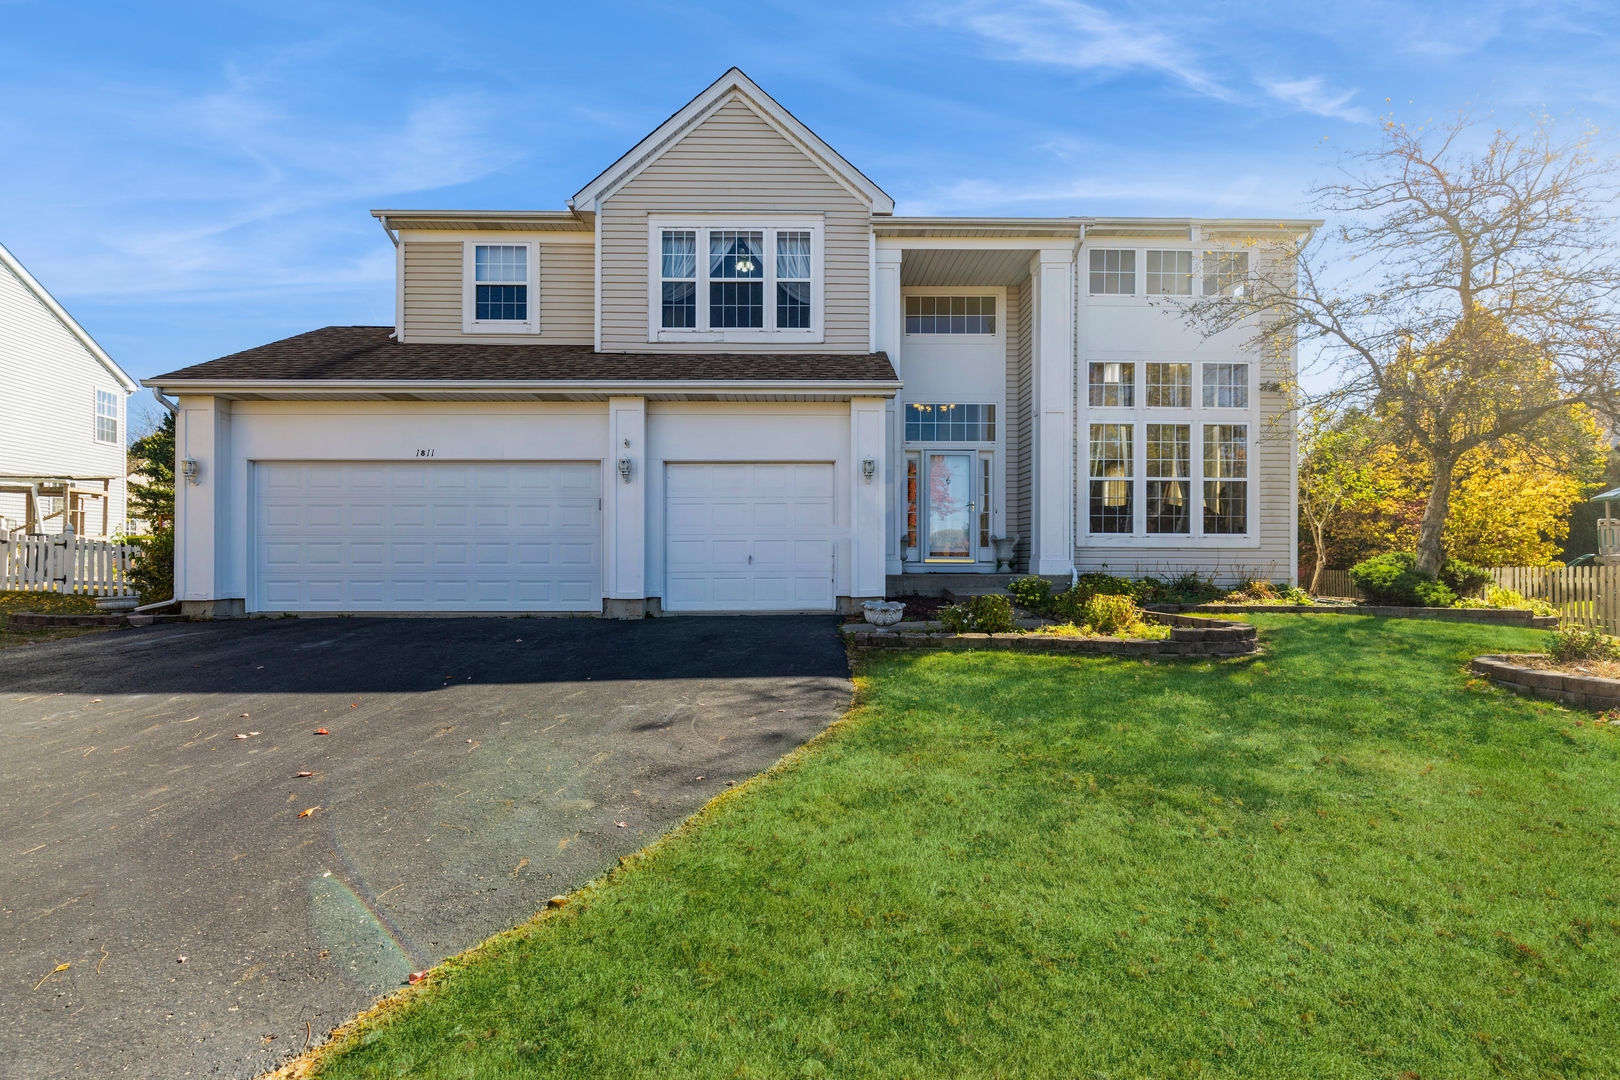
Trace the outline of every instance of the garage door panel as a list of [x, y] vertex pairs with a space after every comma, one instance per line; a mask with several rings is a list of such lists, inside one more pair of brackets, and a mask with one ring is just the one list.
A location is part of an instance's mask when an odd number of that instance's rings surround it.
[[602, 594], [598, 467], [594, 464], [449, 465], [279, 464], [257, 466], [255, 607], [285, 610], [599, 610]]
[[667, 464], [666, 468], [666, 573], [664, 605], [669, 610], [763, 611], [789, 609], [831, 610], [833, 606], [833, 467], [826, 464]]

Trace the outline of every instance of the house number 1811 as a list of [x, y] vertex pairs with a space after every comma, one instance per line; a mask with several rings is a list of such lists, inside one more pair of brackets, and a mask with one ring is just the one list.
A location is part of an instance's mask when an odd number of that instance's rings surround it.
[[418, 449], [416, 452], [416, 457], [421, 458], [430, 458], [435, 456], [435, 449]]

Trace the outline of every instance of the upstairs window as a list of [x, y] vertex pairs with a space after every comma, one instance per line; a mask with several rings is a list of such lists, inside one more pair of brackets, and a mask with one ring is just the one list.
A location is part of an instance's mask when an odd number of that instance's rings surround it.
[[95, 393], [95, 418], [94, 437], [97, 442], [117, 444], [119, 440], [119, 403], [116, 393], [97, 389]]
[[773, 227], [769, 221], [724, 222], [711, 227], [698, 223], [660, 222], [655, 214], [649, 235], [652, 277], [648, 331], [650, 340], [767, 341], [780, 337], [809, 341], [821, 340], [819, 225]]
[[1094, 407], [1134, 407], [1135, 363], [1093, 362], [1089, 364], [1088, 404]]
[[1192, 407], [1192, 390], [1191, 363], [1146, 363], [1146, 404], [1147, 408], [1175, 408], [1186, 409]]
[[907, 404], [905, 438], [907, 442], [995, 442], [995, 404]]
[[1093, 295], [1135, 295], [1136, 251], [1129, 249], [1092, 249], [1089, 256], [1090, 280], [1089, 292]]
[[906, 296], [906, 333], [914, 335], [992, 335], [996, 334], [997, 300], [996, 296], [914, 296]]
[[1249, 269], [1249, 253], [1245, 251], [1204, 251], [1203, 256], [1203, 295], [1208, 296], [1241, 296], [1245, 294]]
[[488, 243], [466, 242], [464, 256], [463, 331], [470, 333], [538, 333], [538, 305], [535, 287], [538, 276], [537, 245], [530, 243]]
[[1193, 268], [1192, 263], [1193, 255], [1192, 251], [1160, 250], [1148, 250], [1145, 254], [1145, 294], [1150, 295], [1165, 295], [1190, 296], [1192, 292]]
[[1245, 363], [1204, 363], [1203, 370], [1202, 403], [1204, 407], [1245, 409], [1249, 407], [1249, 365]]

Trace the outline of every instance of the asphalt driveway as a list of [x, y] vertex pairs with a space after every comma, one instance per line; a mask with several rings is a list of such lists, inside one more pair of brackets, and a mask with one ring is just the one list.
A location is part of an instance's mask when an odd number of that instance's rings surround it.
[[253, 1075], [285, 1058], [423, 968], [517, 922], [677, 824], [730, 782], [752, 775], [823, 728], [849, 706], [852, 686], [830, 616], [611, 621], [535, 619], [316, 619], [168, 625], [0, 650], [0, 1055], [5, 1077]]

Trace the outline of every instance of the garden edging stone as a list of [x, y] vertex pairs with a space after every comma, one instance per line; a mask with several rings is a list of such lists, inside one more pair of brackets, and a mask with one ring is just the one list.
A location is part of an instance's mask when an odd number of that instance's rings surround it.
[[1477, 657], [1470, 664], [1471, 669], [1504, 689], [1599, 712], [1620, 708], [1620, 680], [1561, 672], [1523, 666], [1514, 661], [1541, 654], [1496, 654]]
[[1520, 626], [1538, 629], [1557, 629], [1559, 616], [1537, 616], [1527, 609], [1411, 607], [1386, 605], [1218, 604], [1148, 604], [1143, 609], [1158, 613], [1174, 612], [1308, 614], [1346, 614], [1410, 618]]
[[888, 629], [864, 624], [847, 624], [841, 629], [851, 647], [864, 649], [926, 649], [956, 651], [992, 650], [1038, 653], [1115, 655], [1148, 658], [1159, 657], [1222, 657], [1250, 655], [1258, 651], [1258, 635], [1254, 625], [1171, 613], [1153, 613], [1158, 620], [1170, 625], [1170, 639], [1124, 639], [1113, 637], [1071, 637], [1023, 633], [948, 633], [937, 623], [902, 623]]

